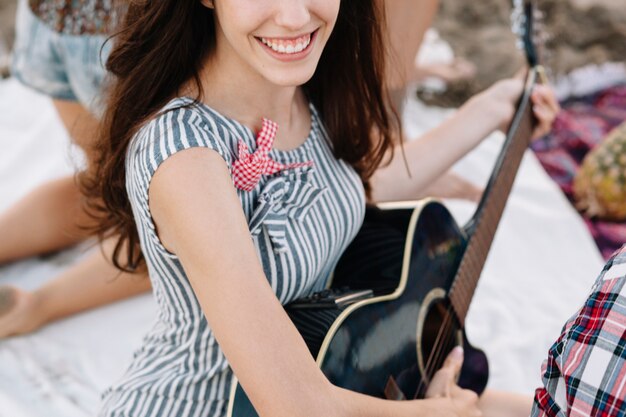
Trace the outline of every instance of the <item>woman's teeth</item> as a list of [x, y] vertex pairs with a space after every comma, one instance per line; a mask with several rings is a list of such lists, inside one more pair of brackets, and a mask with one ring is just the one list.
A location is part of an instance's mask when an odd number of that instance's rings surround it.
[[307, 48], [311, 41], [311, 34], [307, 34], [309, 35], [302, 36], [295, 39], [288, 40], [282, 39], [260, 38], [261, 42], [276, 52], [284, 54], [291, 54], [298, 53], [302, 51]]

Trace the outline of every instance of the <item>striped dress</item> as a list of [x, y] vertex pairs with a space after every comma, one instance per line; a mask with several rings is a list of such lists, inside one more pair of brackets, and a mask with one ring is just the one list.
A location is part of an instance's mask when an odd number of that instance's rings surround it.
[[[164, 248], [155, 231], [148, 204], [148, 188], [152, 177], [162, 162], [179, 151], [194, 147], [206, 147], [218, 152], [230, 168], [237, 159], [238, 141], [243, 141], [252, 152], [256, 149], [255, 135], [250, 129], [202, 104], [193, 105], [191, 99], [178, 98], [168, 104], [163, 113], [143, 127], [132, 140], [127, 156], [127, 188], [158, 307], [156, 322], [145, 338], [123, 378], [105, 392], [100, 417], [141, 417], [224, 416], [226, 412], [232, 372], [203, 314], [178, 257]], [[284, 170], [272, 175], [264, 176], [252, 191], [237, 190], [243, 211], [247, 219], [254, 244], [266, 276], [280, 302], [284, 304], [323, 288], [339, 256], [356, 234], [363, 220], [365, 204], [363, 187], [358, 176], [350, 166], [334, 157], [327, 134], [315, 109], [311, 106], [311, 130], [305, 142], [296, 149], [285, 151], [272, 149], [268, 156], [283, 165], [311, 161], [314, 165]]]

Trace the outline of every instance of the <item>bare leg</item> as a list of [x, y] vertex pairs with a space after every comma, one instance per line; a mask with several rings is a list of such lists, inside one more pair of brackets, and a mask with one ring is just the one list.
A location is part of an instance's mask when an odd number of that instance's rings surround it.
[[481, 396], [479, 402], [479, 407], [483, 413], [483, 417], [529, 417], [531, 410], [533, 401], [533, 397], [513, 393], [494, 390], [486, 390]]
[[99, 124], [98, 120], [82, 105], [77, 102], [58, 100], [53, 100], [53, 104], [57, 110], [58, 114], [69, 134], [73, 142], [81, 148], [86, 154], [89, 161], [94, 154], [93, 150], [97, 137], [97, 132]]
[[77, 264], [58, 277], [33, 292], [27, 292], [11, 286], [0, 286], [0, 338], [31, 332], [50, 322], [87, 310], [146, 292], [151, 288], [149, 279], [145, 273], [129, 274], [120, 272], [108, 260], [111, 256], [113, 241], [108, 241], [103, 244], [104, 251], [96, 250], [83, 261]]
[[34, 190], [0, 217], [0, 230], [3, 237], [0, 241], [0, 264], [21, 258], [40, 254], [60, 249], [81, 241], [88, 235], [78, 227], [78, 223], [87, 221], [82, 205], [82, 198], [73, 178], [69, 177], [47, 183]]
[[431, 25], [439, 6], [439, 0], [389, 0], [384, 2], [387, 30], [391, 47], [391, 55], [387, 69], [388, 77], [387, 85], [390, 90], [404, 90], [407, 83], [411, 81], [415, 71], [415, 59], [426, 31]]
[[[81, 241], [87, 236], [80, 226], [88, 225], [89, 219], [84, 212], [83, 199], [74, 179], [70, 177], [47, 183], [37, 188], [0, 216], [0, 234], [4, 237], [0, 241], [0, 264], [21, 258], [40, 254], [60, 249]], [[54, 100], [54, 104], [61, 118], [72, 138], [89, 156], [94, 142], [98, 122], [86, 109], [77, 103]]]

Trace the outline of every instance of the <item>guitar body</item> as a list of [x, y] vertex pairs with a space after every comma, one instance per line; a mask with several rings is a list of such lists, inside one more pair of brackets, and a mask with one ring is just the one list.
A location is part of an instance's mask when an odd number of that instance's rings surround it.
[[[371, 210], [364, 226], [378, 231], [375, 233], [360, 233], [344, 255], [335, 272], [332, 285], [340, 286], [376, 288], [376, 281], [385, 286], [380, 292], [393, 287], [393, 292], [349, 306], [333, 324], [317, 357], [318, 364], [333, 384], [355, 391], [382, 398], [410, 399], [423, 397], [425, 389], [434, 373], [441, 367], [446, 356], [455, 345], [464, 344], [466, 363], [459, 384], [480, 393], [484, 390], [488, 376], [488, 365], [484, 354], [470, 346], [454, 313], [449, 307], [447, 295], [456, 275], [458, 266], [465, 249], [466, 238], [446, 208], [438, 202], [427, 202], [417, 209]], [[382, 240], [387, 247], [377, 249]], [[432, 354], [435, 348], [441, 353]]]
[[[466, 246], [467, 239], [446, 208], [438, 202], [424, 201], [414, 208], [368, 209], [363, 227], [336, 267], [332, 283], [333, 287], [367, 288], [374, 289], [374, 297], [359, 301], [344, 308], [324, 309], [285, 309], [302, 335], [321, 369], [333, 384], [354, 391], [381, 398], [402, 399], [422, 398], [432, 376], [441, 366], [446, 356], [455, 345], [462, 344], [465, 350], [465, 360], [459, 384], [480, 393], [484, 390], [488, 376], [488, 366], [485, 354], [469, 345], [467, 338], [448, 302], [447, 296]], [[240, 417], [253, 417], [257, 415], [241, 387], [237, 383], [232, 389], [229, 416]]]

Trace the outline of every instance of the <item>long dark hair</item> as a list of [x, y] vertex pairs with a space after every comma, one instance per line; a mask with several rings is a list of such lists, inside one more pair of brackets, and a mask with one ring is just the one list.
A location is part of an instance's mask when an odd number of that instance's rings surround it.
[[[105, 65], [112, 78], [107, 92], [105, 113], [102, 119], [95, 160], [91, 169], [79, 179], [87, 199], [89, 211], [97, 220], [96, 232], [102, 240], [113, 235], [118, 238], [113, 255], [113, 262], [120, 270], [133, 271], [144, 264], [139, 245], [139, 238], [125, 186], [125, 154], [133, 135], [189, 82], [193, 82], [199, 92], [198, 101], [203, 94], [199, 74], [203, 65], [215, 48], [215, 25], [212, 10], [202, 5], [199, 0], [131, 0], [119, 31], [114, 37], [114, 47]], [[391, 111], [384, 89], [384, 19], [382, 7], [376, 0], [342, 0], [336, 25], [329, 39], [313, 77], [302, 88], [319, 111], [331, 139], [335, 155], [353, 166], [367, 187], [368, 180], [392, 147], [394, 138], [399, 138], [399, 122], [396, 114]]]

